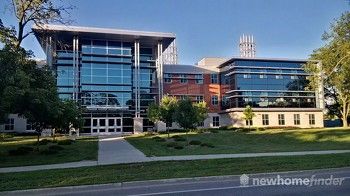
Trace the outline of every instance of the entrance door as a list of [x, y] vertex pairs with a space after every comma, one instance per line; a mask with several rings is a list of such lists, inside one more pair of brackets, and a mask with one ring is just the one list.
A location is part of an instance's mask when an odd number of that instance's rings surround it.
[[105, 135], [103, 134], [109, 135], [107, 134], [121, 133], [122, 131], [122, 118], [92, 118], [91, 128], [91, 132], [92, 134], [96, 134]]

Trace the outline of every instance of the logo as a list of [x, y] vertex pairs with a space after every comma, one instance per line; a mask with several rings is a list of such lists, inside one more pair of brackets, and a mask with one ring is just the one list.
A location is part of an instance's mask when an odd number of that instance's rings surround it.
[[245, 174], [244, 174], [240, 176], [240, 182], [241, 186], [247, 186], [249, 183], [249, 176], [248, 176]]

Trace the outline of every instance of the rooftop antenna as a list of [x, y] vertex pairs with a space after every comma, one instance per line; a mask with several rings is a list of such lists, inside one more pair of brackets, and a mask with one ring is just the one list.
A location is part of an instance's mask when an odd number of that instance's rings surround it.
[[242, 34], [244, 35], [240, 36], [239, 48], [240, 50], [240, 57], [249, 58], [254, 58], [256, 54], [256, 46], [253, 35], [246, 35]]

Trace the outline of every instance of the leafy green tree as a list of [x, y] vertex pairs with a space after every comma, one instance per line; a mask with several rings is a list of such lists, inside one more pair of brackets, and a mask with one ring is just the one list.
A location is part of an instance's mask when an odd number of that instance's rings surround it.
[[151, 122], [156, 123], [159, 121], [160, 121], [160, 113], [159, 109], [160, 110], [158, 105], [154, 103], [151, 103], [148, 108], [147, 111], [147, 116]]
[[174, 121], [174, 114], [177, 107], [177, 103], [178, 103], [177, 99], [174, 97], [168, 96], [164, 96], [161, 101], [159, 108], [160, 118], [160, 120], [166, 123], [166, 130], [167, 128], [168, 138], [169, 136], [169, 131], [170, 127]]
[[55, 131], [61, 132], [64, 133], [68, 133], [70, 129], [70, 128], [81, 129], [83, 125], [83, 121], [82, 114], [83, 112], [81, 107], [75, 101], [71, 100], [64, 100], [60, 102], [59, 107], [57, 118], [54, 125]]
[[182, 100], [178, 101], [178, 106], [175, 110], [174, 117], [175, 120], [179, 125], [180, 126], [186, 130], [195, 129], [198, 125], [200, 123], [204, 121], [207, 116], [207, 109], [206, 104], [205, 102], [201, 102], [197, 104], [193, 104], [191, 100], [189, 99], [184, 99], [186, 100]]
[[253, 110], [250, 105], [247, 105], [243, 112], [243, 119], [247, 121], [247, 123], [248, 121], [249, 131], [251, 127], [251, 123], [254, 116], [255, 118], [255, 112], [254, 114]]
[[150, 105], [147, 111], [147, 115], [150, 120], [155, 123], [162, 121], [166, 123], [166, 127], [168, 135], [169, 138], [169, 125], [171, 125], [174, 121], [174, 115], [177, 105], [177, 99], [174, 97], [165, 95], [161, 100], [160, 104], [158, 105], [154, 103], [150, 104]]
[[349, 117], [350, 109], [350, 38], [350, 12], [346, 12], [341, 15], [341, 17], [332, 24], [329, 32], [325, 32], [322, 38], [326, 43], [323, 47], [316, 49], [311, 56], [311, 60], [321, 60], [322, 65], [312, 62], [308, 63], [304, 69], [313, 75], [308, 78], [310, 82], [309, 88], [315, 90], [320, 86], [320, 81], [324, 80], [324, 86], [329, 97], [333, 98], [336, 104], [339, 104], [339, 113], [343, 122], [343, 127], [348, 127], [347, 118]]

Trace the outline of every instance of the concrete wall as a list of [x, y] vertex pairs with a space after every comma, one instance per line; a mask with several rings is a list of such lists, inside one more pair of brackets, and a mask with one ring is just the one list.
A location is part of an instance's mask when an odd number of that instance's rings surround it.
[[[258, 112], [254, 112], [256, 116], [253, 119], [253, 127], [294, 127], [307, 128], [320, 127], [324, 127], [323, 120], [323, 112], [321, 111], [265, 111], [260, 111]], [[237, 112], [232, 112], [220, 114], [220, 126], [246, 127], [247, 127], [245, 121], [242, 116], [244, 116], [242, 111], [235, 111]], [[278, 125], [278, 114], [284, 114], [285, 118], [285, 125]], [[263, 125], [262, 120], [262, 114], [269, 114], [269, 125]], [[300, 114], [300, 125], [294, 125], [294, 114]], [[315, 114], [315, 125], [309, 125], [309, 114]]]
[[4, 125], [0, 125], [0, 131], [3, 132], [26, 132], [26, 130], [27, 120], [24, 118], [20, 117], [16, 114], [11, 114], [7, 117], [9, 118], [13, 118], [14, 120], [14, 130], [5, 130], [5, 126]]

